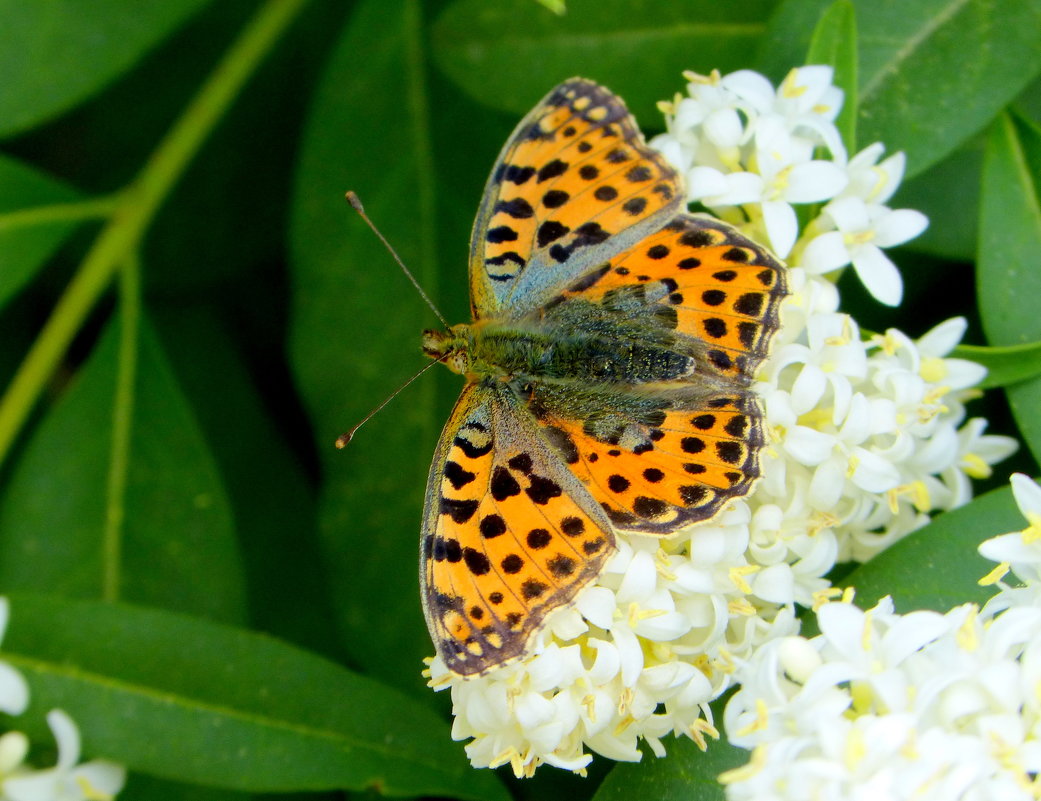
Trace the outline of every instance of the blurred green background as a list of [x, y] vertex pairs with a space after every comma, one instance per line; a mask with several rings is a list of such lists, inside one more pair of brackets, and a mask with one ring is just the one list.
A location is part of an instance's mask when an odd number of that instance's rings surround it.
[[[335, 439], [423, 364], [418, 333], [437, 322], [372, 235], [342, 200], [347, 189], [359, 194], [371, 216], [452, 322], [467, 318], [466, 251], [473, 216], [491, 163], [518, 118], [556, 83], [577, 74], [597, 80], [624, 96], [649, 137], [665, 126], [655, 103], [683, 90], [682, 70], [758, 68], [776, 82], [804, 59], [825, 0], [570, 0], [561, 16], [532, 0], [0, 0], [0, 380], [6, 388], [119, 202], [124, 212], [134, 198], [124, 193], [232, 44], [255, 16], [281, 6], [287, 17], [258, 65], [149, 218], [133, 271], [97, 295], [0, 462], [0, 590], [16, 594], [10, 643], [36, 694], [28, 721], [11, 721], [46, 744], [41, 714], [59, 701], [84, 729], [87, 750], [138, 769], [121, 798], [240, 799], [247, 792], [379, 787], [398, 794], [505, 798], [496, 778], [472, 772], [449, 739], [448, 700], [424, 687], [422, 658], [432, 653], [418, 601], [417, 543], [423, 489], [435, 440], [462, 382], [446, 370], [427, 373], [335, 452]], [[859, 29], [858, 147], [879, 139], [909, 153], [909, 179], [889, 205], [924, 210], [932, 227], [893, 258], [903, 268], [906, 301], [887, 310], [865, 295], [851, 275], [842, 280], [843, 305], [869, 330], [895, 325], [916, 337], [954, 314], [970, 320], [968, 343], [1041, 340], [1030, 305], [1039, 276], [1036, 179], [1041, 153], [1036, 123], [1041, 120], [1041, 9], [1026, 0], [882, 0], [854, 4]], [[240, 628], [269, 634], [345, 666], [401, 693], [380, 699], [417, 741], [400, 752], [389, 749], [403, 774], [388, 783], [386, 764], [322, 769], [280, 783], [256, 766], [277, 756], [261, 732], [205, 739], [198, 720], [171, 721], [157, 707], [129, 726], [128, 697], [100, 689], [118, 680], [181, 698], [183, 709], [209, 713], [263, 677], [293, 722], [295, 691], [351, 715], [374, 685], [339, 686], [315, 662], [272, 676], [264, 639], [231, 645]], [[990, 159], [1023, 165], [1024, 184], [989, 196], [996, 208], [1025, 209], [1018, 278], [973, 272], [979, 254], [1009, 241], [999, 230], [978, 232], [985, 147]], [[239, 674], [223, 675], [220, 661], [171, 668], [177, 652], [189, 654], [210, 629], [190, 635], [173, 620], [140, 617], [139, 609], [93, 624], [115, 600], [227, 625], [228, 654], [242, 647]], [[721, 767], [691, 767], [689, 743], [671, 745], [684, 768], [663, 779], [643, 766], [614, 774], [598, 798], [641, 791], [662, 798]], [[532, 798], [591, 798], [608, 766], [596, 762], [590, 781], [543, 771], [522, 784], [509, 780], [509, 794]], [[993, 433], [1017, 434], [1004, 395], [996, 391], [974, 405]], [[37, 664], [70, 665], [106, 679], [80, 687], [69, 669], [49, 684]], [[1007, 293], [980, 312], [976, 282], [1026, 296], [1019, 317]], [[438, 781], [424, 778], [423, 743], [454, 762]], [[207, 748], [257, 759], [191, 767]], [[48, 595], [25, 603], [36, 628], [19, 630], [19, 593]], [[1028, 449], [999, 470], [1037, 473]], [[1037, 386], [1020, 396], [1020, 424], [1037, 410]], [[267, 710], [255, 697], [227, 703], [239, 710]], [[379, 741], [385, 732], [361, 727], [353, 735]]]

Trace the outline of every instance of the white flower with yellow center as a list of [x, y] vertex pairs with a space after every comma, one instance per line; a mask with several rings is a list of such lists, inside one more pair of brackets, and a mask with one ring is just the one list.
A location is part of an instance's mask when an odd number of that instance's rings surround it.
[[[1001, 563], [981, 583], [998, 584], [999, 592], [981, 609], [969, 603], [942, 615], [926, 611], [897, 615], [889, 598], [865, 613], [847, 602], [828, 604], [817, 613], [821, 634], [811, 639], [793, 636], [768, 643], [737, 666], [735, 678], [741, 686], [727, 704], [724, 716], [729, 742], [751, 751], [748, 764], [720, 776], [729, 800], [829, 798], [839, 801], [881, 798], [912, 801], [1036, 799], [1041, 771], [1041, 521], [1041, 487], [1019, 473], [1011, 478], [1014, 496], [1029, 525], [1024, 530], [992, 538], [980, 545], [980, 553]], [[1012, 587], [1002, 580], [1010, 568], [1025, 585]]]

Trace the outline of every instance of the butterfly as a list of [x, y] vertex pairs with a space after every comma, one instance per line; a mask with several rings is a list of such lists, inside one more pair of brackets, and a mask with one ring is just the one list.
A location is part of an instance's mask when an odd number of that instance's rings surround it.
[[599, 574], [615, 549], [615, 530], [660, 537], [717, 515], [728, 501], [747, 493], [758, 475], [764, 436], [763, 411], [750, 386], [778, 325], [778, 307], [786, 292], [785, 267], [762, 247], [720, 221], [687, 213], [682, 176], [647, 144], [621, 98], [590, 80], [574, 78], [557, 86], [518, 124], [496, 161], [478, 209], [470, 246], [469, 273], [472, 322], [423, 332], [423, 351], [467, 380], [436, 447], [426, 490], [420, 565], [424, 613], [436, 650], [450, 670], [461, 676], [477, 676], [525, 655], [550, 612], [567, 605]]

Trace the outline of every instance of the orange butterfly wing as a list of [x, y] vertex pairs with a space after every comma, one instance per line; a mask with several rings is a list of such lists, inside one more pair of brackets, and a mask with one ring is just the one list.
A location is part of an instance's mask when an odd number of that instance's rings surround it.
[[621, 99], [594, 82], [576, 78], [559, 85], [521, 121], [502, 150], [485, 188], [472, 235], [469, 272], [473, 316], [515, 318], [544, 304], [560, 287], [613, 254], [661, 228], [685, 203], [680, 177], [658, 152], [650, 149]]
[[424, 611], [439, 654], [453, 671], [462, 675], [478, 674], [524, 654], [530, 637], [550, 611], [568, 603], [580, 589], [600, 572], [603, 562], [614, 550], [614, 536], [604, 513], [533, 428], [532, 422], [516, 412], [516, 401], [507, 389], [470, 384], [465, 388], [445, 428], [431, 468], [422, 541], [421, 581], [424, 587]]

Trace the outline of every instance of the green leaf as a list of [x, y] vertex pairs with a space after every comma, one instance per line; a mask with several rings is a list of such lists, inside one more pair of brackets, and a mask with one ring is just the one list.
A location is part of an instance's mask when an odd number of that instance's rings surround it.
[[699, 0], [660, 2], [656, 0], [570, 0], [566, 16], [558, 17], [528, 0], [456, 0], [439, 17], [433, 27], [433, 53], [440, 68], [467, 93], [491, 107], [522, 115], [557, 83], [578, 74], [605, 84], [625, 98], [634, 114], [647, 128], [662, 127], [655, 103], [672, 97], [682, 85], [681, 71], [692, 70], [706, 74], [716, 67], [725, 72], [748, 66], [747, 53], [756, 46], [775, 0], [753, 0], [736, 4]]
[[203, 309], [176, 306], [154, 309], [151, 315], [181, 389], [190, 402], [222, 476], [244, 547], [241, 556], [248, 580], [250, 622], [256, 628], [333, 657], [343, 655], [329, 631], [331, 608], [316, 533], [314, 491], [270, 409], [264, 408], [265, 396], [254, 377], [249, 375], [225, 325], [227, 305]]
[[21, 0], [0, 0], [0, 74], [5, 78], [0, 83], [0, 138], [23, 131], [59, 114], [97, 92], [124, 72], [153, 47], [175, 30], [209, 0], [92, 0], [88, 3], [71, 0], [46, 0], [26, 3]]
[[979, 386], [984, 389], [1006, 386], [1041, 377], [1041, 341], [1028, 344], [998, 347], [962, 345], [957, 346], [951, 355], [957, 358], [967, 359], [983, 365], [989, 370], [986, 377]]
[[[907, 151], [909, 177], [939, 161], [980, 130], [1036, 76], [1041, 67], [1041, 6], [1033, 0], [881, 0], [857, 5], [860, 60], [858, 141], [865, 143], [883, 141], [889, 150]], [[760, 50], [760, 66], [777, 81], [803, 57], [815, 21], [829, 0], [786, 0], [773, 18]]]
[[[1041, 296], [1041, 272], [1036, 268], [1041, 250], [1041, 130], [1028, 122], [1002, 114], [992, 127], [988, 141], [982, 180], [977, 285], [981, 315], [988, 341], [995, 345], [1021, 345], [1041, 340], [1041, 317], [1037, 309], [1037, 298]], [[1041, 457], [1041, 380], [1033, 379], [1008, 388], [1007, 393], [1012, 411], [1024, 439], [1036, 458]]]
[[945, 159], [901, 184], [892, 206], [918, 209], [929, 217], [929, 225], [923, 233], [905, 246], [910, 250], [952, 260], [972, 262], [976, 256], [979, 214], [980, 175], [982, 170], [983, 150], [981, 137], [976, 137], [972, 142], [954, 152]]
[[[394, 685], [434, 702], [421, 677], [422, 658], [434, 652], [421, 614], [416, 570], [423, 485], [445, 410], [435, 403], [436, 382], [449, 378], [445, 370], [430, 371], [365, 426], [343, 452], [333, 449], [334, 439], [370, 411], [424, 361], [418, 348], [420, 331], [432, 323], [431, 314], [380, 242], [343, 200], [345, 189], [356, 190], [369, 213], [428, 292], [436, 297], [437, 247], [433, 201], [435, 183], [418, 1], [361, 0], [329, 61], [306, 125], [294, 198], [291, 236], [293, 281], [292, 365], [311, 418], [324, 473], [319, 515], [327, 566], [344, 641], [358, 665]], [[460, 289], [465, 286], [465, 241], [454, 242]]]
[[142, 326], [137, 346], [137, 376], [134, 388], [127, 485], [124, 499], [125, 523], [117, 542], [105, 542], [106, 494], [112, 455], [112, 419], [121, 326], [114, 320], [109, 325], [74, 383], [40, 423], [13, 469], [0, 504], [0, 585], [6, 590], [48, 591], [76, 597], [101, 598], [105, 572], [115, 570], [119, 597], [232, 621], [242, 620], [244, 607], [241, 563], [227, 501], [211, 455], [148, 324]]
[[[700, 801], [724, 801], [724, 787], [718, 781], [718, 775], [747, 763], [750, 756], [749, 751], [730, 745], [722, 732], [721, 740], [708, 739], [708, 750], [704, 753], [687, 737], [679, 737], [663, 740], [668, 754], [662, 760], [645, 756], [643, 762], [636, 764], [619, 763], [606, 778], [594, 796], [592, 801], [631, 801], [635, 799], [654, 799], [658, 801], [677, 801], [689, 799]], [[722, 702], [713, 705], [717, 720], [722, 720]]]
[[64, 219], [56, 205], [69, 203], [77, 199], [77, 193], [60, 182], [14, 159], [0, 155], [0, 307], [10, 300], [36, 273], [76, 226], [76, 220]]
[[88, 750], [155, 776], [223, 788], [256, 791], [379, 788], [386, 796], [429, 795], [476, 799], [507, 799], [507, 795], [492, 773], [472, 771], [443, 721], [420, 704], [372, 680], [269, 637], [168, 612], [124, 605], [18, 595], [11, 597], [11, 624], [3, 658], [24, 673], [32, 689], [32, 703], [25, 719], [40, 719], [46, 710], [60, 706], [79, 724]]
[[[291, 801], [293, 800], [268, 796], [262, 799], [250, 794], [232, 790], [211, 788], [160, 779], [139, 773], [129, 775], [126, 787], [118, 795], [119, 801], [153, 801], [158, 798], [164, 801]], [[310, 794], [311, 801], [326, 801], [322, 797]]]
[[1023, 528], [1024, 521], [1013, 501], [1010, 488], [1004, 487], [981, 496], [964, 506], [937, 516], [930, 524], [899, 541], [848, 574], [841, 584], [856, 588], [856, 604], [863, 609], [871, 608], [884, 595], [892, 595], [897, 610], [902, 613], [922, 609], [944, 612], [960, 604], [972, 601], [982, 603], [994, 593], [993, 587], [980, 587], [977, 581], [989, 572], [995, 565], [978, 554], [978, 544], [991, 537]]
[[834, 122], [850, 155], [856, 152], [857, 70], [857, 34], [855, 10], [851, 0], [836, 0], [820, 17], [811, 39], [806, 61], [808, 65], [828, 64], [834, 68], [833, 84], [844, 92], [843, 107]]

